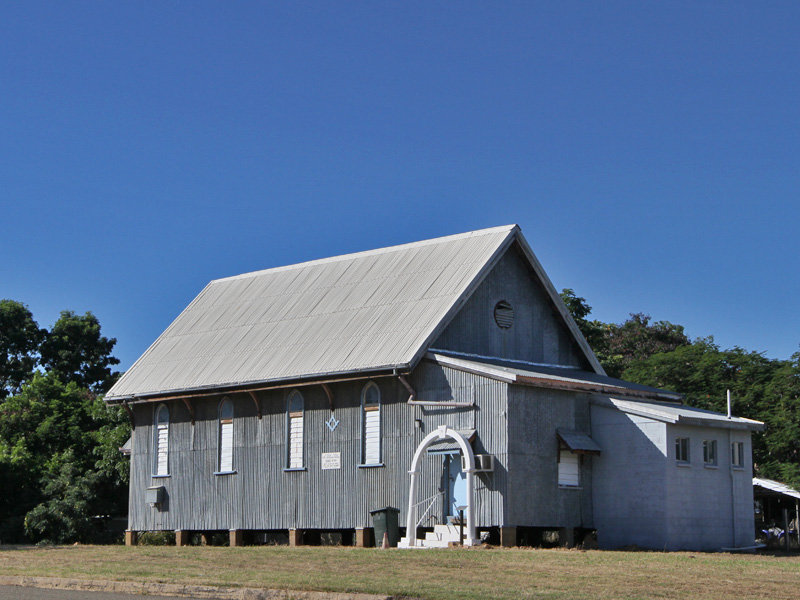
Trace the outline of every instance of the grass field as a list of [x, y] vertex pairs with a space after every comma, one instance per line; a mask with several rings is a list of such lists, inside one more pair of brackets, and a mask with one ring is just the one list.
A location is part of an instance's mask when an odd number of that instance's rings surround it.
[[753, 598], [794, 600], [800, 597], [800, 556], [637, 552], [618, 552], [487, 548], [411, 551], [325, 547], [170, 547], [78, 546], [56, 547], [0, 546], [0, 572], [4, 575], [47, 576], [71, 578], [293, 589], [298, 590], [344, 591], [418, 597], [432, 600], [455, 599], [516, 599], [523, 598], [590, 599], [623, 598], [714, 599]]

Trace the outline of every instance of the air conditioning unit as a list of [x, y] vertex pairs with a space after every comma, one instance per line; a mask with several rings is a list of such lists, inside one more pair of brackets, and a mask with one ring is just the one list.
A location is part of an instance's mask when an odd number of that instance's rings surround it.
[[[475, 472], [493, 472], [494, 468], [494, 455], [486, 454], [474, 454], [475, 464]], [[467, 468], [465, 456], [462, 455], [462, 471]]]

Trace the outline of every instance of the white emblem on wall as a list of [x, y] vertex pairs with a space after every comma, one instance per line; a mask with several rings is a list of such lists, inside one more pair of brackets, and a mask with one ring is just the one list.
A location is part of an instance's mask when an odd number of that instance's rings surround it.
[[328, 421], [324, 422], [332, 433], [335, 430], [339, 423], [339, 421], [335, 419], [334, 415], [332, 414]]
[[341, 468], [340, 452], [332, 452], [328, 453], [321, 453], [321, 466], [322, 470], [337, 470]]

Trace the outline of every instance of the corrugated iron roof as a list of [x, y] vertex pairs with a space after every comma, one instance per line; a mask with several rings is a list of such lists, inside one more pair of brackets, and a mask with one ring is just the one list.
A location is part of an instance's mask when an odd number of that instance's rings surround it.
[[777, 481], [761, 478], [753, 477], [753, 485], [757, 486], [778, 494], [785, 495], [799, 499], [800, 499], [800, 492], [783, 483]]
[[408, 368], [416, 361], [446, 321], [465, 300], [500, 254], [516, 239], [521, 239], [518, 226], [506, 226], [260, 271], [212, 281], [107, 393], [106, 400], [178, 393], [348, 373]]
[[540, 365], [493, 357], [480, 356], [444, 350], [431, 349], [426, 355], [426, 359], [457, 369], [516, 384], [569, 390], [582, 391], [672, 401], [680, 401], [683, 396], [677, 393], [609, 377], [603, 374], [589, 372], [581, 369], [552, 365]]
[[575, 430], [558, 428], [557, 435], [571, 451], [580, 453], [597, 454], [601, 454], [601, 449], [599, 445], [586, 434], [580, 432]]

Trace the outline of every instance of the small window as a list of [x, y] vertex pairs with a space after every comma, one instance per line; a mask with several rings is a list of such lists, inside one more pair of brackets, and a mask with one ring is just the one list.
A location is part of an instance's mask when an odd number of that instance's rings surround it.
[[717, 440], [704, 440], [703, 445], [703, 456], [704, 464], [708, 466], [717, 466]]
[[494, 318], [497, 325], [502, 329], [508, 329], [513, 325], [514, 315], [513, 309], [507, 301], [504, 300], [497, 303], [494, 310]]
[[230, 399], [226, 398], [221, 401], [219, 408], [219, 438], [218, 442], [219, 446], [218, 467], [219, 472], [224, 473], [233, 471], [233, 433], [234, 411], [233, 404]]
[[289, 395], [287, 406], [288, 469], [304, 469], [303, 459], [304, 439], [304, 401], [303, 396], [296, 390]]
[[377, 385], [373, 382], [369, 382], [362, 391], [362, 465], [381, 465], [381, 436], [380, 391]]
[[579, 487], [580, 483], [580, 456], [569, 449], [565, 444], [561, 443], [559, 448], [558, 465], [558, 485], [561, 487]]
[[169, 423], [169, 410], [165, 404], [161, 404], [157, 409], [154, 422], [153, 453], [154, 458], [153, 469], [154, 476], [165, 476], [169, 474], [168, 465]]
[[690, 451], [689, 438], [676, 438], [675, 444], [676, 460], [677, 462], [687, 464], [690, 462]]
[[741, 442], [732, 442], [731, 447], [731, 463], [732, 467], [742, 469], [740, 468], [744, 468], [744, 444]]

